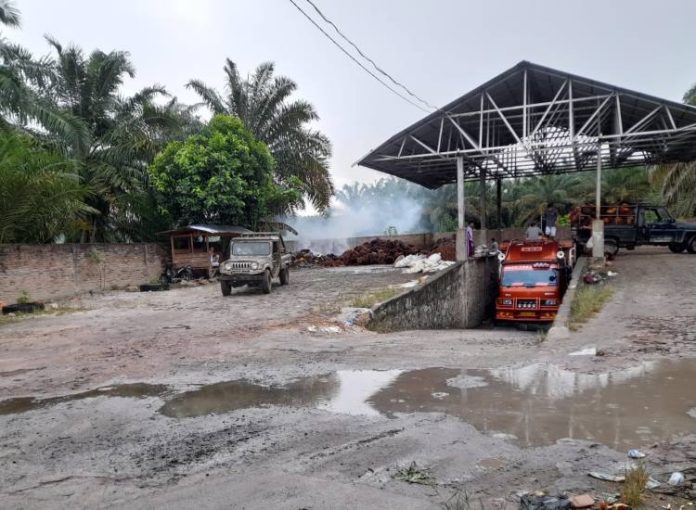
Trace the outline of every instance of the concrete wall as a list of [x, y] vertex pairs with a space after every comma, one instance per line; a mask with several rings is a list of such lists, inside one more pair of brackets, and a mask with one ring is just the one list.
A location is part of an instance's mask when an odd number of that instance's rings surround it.
[[31, 299], [45, 301], [62, 298], [92, 290], [101, 290], [145, 283], [161, 275], [166, 255], [157, 244], [144, 243], [142, 244], [57, 244], [35, 245], [0, 245], [0, 302], [14, 303], [23, 290], [28, 292]]
[[457, 263], [428, 281], [423, 285], [410, 290], [385, 302], [373, 309], [373, 318], [370, 322], [370, 329], [391, 331], [421, 329], [472, 328], [478, 326], [492, 310], [497, 286], [497, 273], [498, 263], [495, 257], [471, 259], [464, 263]]
[[[339, 255], [346, 250], [376, 239], [396, 240], [422, 248], [430, 245], [442, 238], [455, 238], [455, 232], [440, 232], [436, 233], [427, 233], [396, 235], [391, 236], [387, 235], [356, 237], [338, 239], [294, 240], [287, 243], [289, 251], [307, 247], [321, 253], [332, 253]], [[494, 236], [498, 242], [505, 240], [524, 239], [526, 228], [508, 228], [504, 229], [489, 229], [485, 231], [475, 230], [474, 235], [475, 245], [486, 244]], [[557, 233], [557, 239], [571, 239], [571, 232], [570, 227], [559, 227]]]

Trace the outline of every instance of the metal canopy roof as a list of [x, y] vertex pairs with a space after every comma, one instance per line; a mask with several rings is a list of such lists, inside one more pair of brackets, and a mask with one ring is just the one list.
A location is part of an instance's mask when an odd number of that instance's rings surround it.
[[201, 233], [213, 235], [217, 236], [221, 235], [223, 236], [237, 234], [242, 234], [251, 233], [252, 231], [240, 226], [217, 225], [211, 224], [198, 224], [194, 225], [190, 225], [176, 229], [161, 232], [157, 233], [162, 235], [166, 234], [170, 234], [174, 235], [178, 234]]
[[522, 62], [397, 134], [360, 160], [358, 164], [432, 188], [456, 181], [456, 158], [463, 157], [465, 180], [521, 177], [579, 171], [595, 166], [600, 153], [602, 166], [616, 167], [695, 160], [696, 156], [696, 107], [655, 97], [527, 62]]

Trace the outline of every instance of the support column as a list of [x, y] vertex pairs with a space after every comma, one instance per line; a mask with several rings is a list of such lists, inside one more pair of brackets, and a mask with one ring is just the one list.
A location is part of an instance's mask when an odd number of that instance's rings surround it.
[[[498, 233], [499, 237], [502, 233], [502, 227], [503, 229], [502, 220], [502, 180], [499, 176], [496, 180], [496, 226], [499, 232]], [[499, 238], [497, 240], [499, 243], [503, 240]]]
[[457, 261], [466, 261], [468, 257], [467, 244], [466, 238], [465, 209], [464, 178], [463, 157], [456, 157], [457, 173], [457, 192], [458, 214], [458, 227], [456, 235], [456, 255]]
[[486, 177], [486, 172], [484, 168], [480, 168], [480, 177], [479, 181], [480, 183], [479, 190], [480, 194], [479, 198], [480, 220], [481, 220], [480, 231], [480, 235], [478, 241], [479, 244], [488, 242], [487, 227], [487, 200]]
[[604, 256], [604, 223], [601, 218], [601, 190], [602, 166], [601, 143], [597, 147], [597, 160], [596, 183], [596, 195], [595, 199], [596, 203], [595, 219], [592, 223], [592, 238], [593, 244], [592, 253], [593, 257], [597, 262], [600, 258], [603, 262]]

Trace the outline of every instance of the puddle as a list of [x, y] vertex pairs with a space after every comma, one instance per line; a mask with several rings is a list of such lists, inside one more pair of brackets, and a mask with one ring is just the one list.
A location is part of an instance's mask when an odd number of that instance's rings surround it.
[[0, 415], [20, 413], [47, 407], [61, 403], [103, 396], [111, 397], [142, 398], [163, 395], [168, 387], [164, 385], [155, 385], [143, 383], [133, 383], [104, 387], [79, 393], [62, 396], [43, 399], [38, 399], [31, 397], [19, 397], [0, 401]]
[[339, 378], [334, 374], [330, 375], [304, 378], [285, 386], [267, 387], [243, 381], [222, 382], [204, 386], [198, 389], [181, 393], [168, 400], [160, 409], [161, 413], [167, 416], [180, 418], [225, 413], [240, 409], [255, 408], [273, 405], [295, 407], [315, 406], [320, 403], [327, 402], [338, 393], [340, 385]]
[[[307, 377], [286, 385], [267, 387], [240, 380], [213, 384], [167, 397], [167, 387], [163, 385], [131, 384], [107, 387], [71, 395], [40, 400], [28, 397], [0, 401], [0, 414], [19, 413], [69, 401], [101, 396], [136, 398], [154, 396], [167, 398], [159, 411], [168, 417], [183, 418], [225, 413], [237, 410], [272, 406], [317, 408], [341, 414], [394, 417], [399, 413], [432, 412], [443, 413], [460, 418], [490, 436], [510, 440], [521, 446], [538, 446], [552, 444], [563, 438], [592, 440], [620, 450], [640, 447], [682, 433], [696, 433], [696, 394], [693, 390], [693, 382], [696, 378], [696, 360], [646, 362], [636, 367], [597, 374], [581, 374], [552, 365], [536, 364], [520, 368], [491, 370], [465, 370], [446, 368], [430, 368], [410, 371], [386, 370], [339, 371], [321, 376]], [[492, 460], [482, 468], [494, 468], [496, 461]]]
[[489, 370], [467, 370], [436, 368], [408, 371], [339, 371], [329, 375], [302, 379], [286, 386], [264, 387], [241, 381], [214, 384], [175, 396], [162, 407], [161, 412], [170, 417], [189, 417], [271, 405], [320, 408], [337, 413], [394, 417], [399, 413], [438, 412], [461, 418], [484, 433], [512, 441], [522, 446], [536, 446], [552, 444], [563, 438], [593, 440], [618, 449], [626, 449], [669, 438], [674, 434], [696, 432], [696, 420], [686, 413], [696, 406], [696, 394], [691, 387], [696, 377], [696, 361], [646, 362], [638, 367], [597, 374], [580, 374], [553, 366], [537, 364], [515, 369]]

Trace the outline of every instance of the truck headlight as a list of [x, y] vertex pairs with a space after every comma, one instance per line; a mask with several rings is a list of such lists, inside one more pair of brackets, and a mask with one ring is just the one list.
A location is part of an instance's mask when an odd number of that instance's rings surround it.
[[513, 304], [512, 299], [502, 299], [501, 302], [502, 306], [503, 305], [511, 306]]
[[250, 266], [251, 269], [253, 270], [257, 270], [259, 266], [258, 263], [254, 262], [252, 262]]
[[547, 300], [543, 300], [542, 303], [545, 306], [555, 306], [559, 303], [557, 303], [557, 300], [553, 299], [545, 299]]

